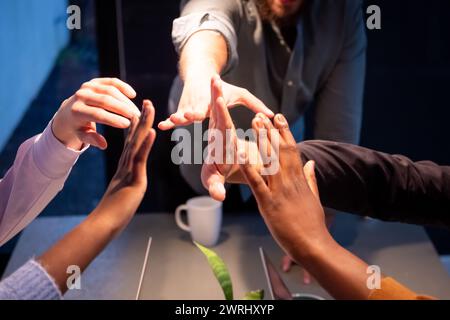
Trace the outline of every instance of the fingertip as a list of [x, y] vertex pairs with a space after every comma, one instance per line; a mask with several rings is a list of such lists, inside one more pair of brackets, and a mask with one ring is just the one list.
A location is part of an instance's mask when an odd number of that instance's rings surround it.
[[263, 120], [267, 118], [265, 114], [261, 112], [259, 112], [255, 115], [255, 119], [256, 118]]
[[265, 112], [266, 112], [266, 116], [270, 118], [273, 118], [275, 115], [273, 111], [267, 108]]
[[[130, 127], [133, 120], [132, 120], [125, 118], [121, 118], [120, 120], [120, 124], [123, 129], [126, 129]], [[131, 119], [137, 119], [137, 118], [134, 114]]]
[[171, 129], [174, 128], [175, 125], [168, 119], [163, 121], [162, 121], [158, 124], [158, 128], [163, 131], [166, 131]]
[[240, 165], [244, 165], [248, 163], [248, 158], [246, 152], [243, 150], [238, 150], [238, 154], [237, 154], [239, 162]]
[[153, 141], [156, 139], [157, 133], [155, 129], [153, 128], [151, 128], [150, 131], [149, 135], [149, 139]]
[[185, 115], [178, 114], [180, 113], [174, 113], [176, 114], [172, 114], [169, 119], [172, 123], [176, 124], [180, 124], [187, 120], [184, 116]]
[[221, 183], [215, 182], [210, 188], [210, 193], [211, 195], [215, 200], [223, 202], [225, 199], [226, 195], [226, 191], [224, 185]]
[[127, 84], [127, 96], [132, 99], [136, 98], [137, 94], [136, 92], [131, 85]]
[[309, 160], [304, 166], [305, 170], [308, 174], [310, 174], [314, 173], [315, 163], [313, 160]]
[[221, 78], [219, 74], [214, 74], [212, 78], [213, 83], [218, 84], [219, 84], [219, 83], [221, 80]]

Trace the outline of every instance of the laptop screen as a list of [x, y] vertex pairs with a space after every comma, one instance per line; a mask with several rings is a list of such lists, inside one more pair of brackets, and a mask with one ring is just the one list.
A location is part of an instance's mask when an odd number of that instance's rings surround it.
[[292, 300], [293, 298], [291, 293], [273, 264], [268, 257], [263, 248], [260, 248], [260, 253], [265, 272], [269, 287], [269, 290], [273, 299], [276, 300]]

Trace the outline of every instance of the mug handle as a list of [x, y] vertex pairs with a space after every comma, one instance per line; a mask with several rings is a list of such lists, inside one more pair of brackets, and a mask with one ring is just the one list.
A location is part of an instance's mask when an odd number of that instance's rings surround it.
[[185, 230], [183, 231], [190, 232], [191, 230], [191, 228], [185, 223], [183, 221], [181, 217], [181, 215], [182, 211], [186, 211], [188, 208], [186, 204], [184, 204], [179, 206], [178, 206], [175, 212], [175, 217], [176, 223], [180, 229]]

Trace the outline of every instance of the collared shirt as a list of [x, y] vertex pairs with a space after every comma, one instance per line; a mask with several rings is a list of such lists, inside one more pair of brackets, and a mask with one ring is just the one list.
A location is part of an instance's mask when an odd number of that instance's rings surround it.
[[281, 28], [274, 22], [264, 22], [263, 25], [264, 31], [264, 35], [267, 45], [266, 44], [267, 65], [270, 85], [278, 103], [281, 104], [282, 102], [283, 87], [286, 76], [288, 70], [289, 64], [298, 33], [296, 25], [287, 28], [286, 32], [295, 34], [290, 36], [294, 39], [287, 39], [284, 35]]
[[[296, 138], [300, 138], [303, 132], [302, 117], [309, 107], [313, 107], [314, 114], [313, 133], [315, 139], [331, 140], [355, 144], [359, 143], [362, 115], [362, 106], [365, 72], [366, 43], [365, 26], [360, 0], [344, 0], [340, 1], [318, 0], [306, 2], [297, 27], [297, 39], [287, 63], [288, 67], [281, 83], [281, 93], [277, 93], [277, 83], [273, 82], [274, 73], [270, 71], [276, 63], [277, 58], [272, 58], [268, 52], [274, 52], [283, 44], [266, 37], [263, 23], [256, 5], [253, 0], [189, 0], [182, 8], [181, 16], [174, 21], [172, 35], [174, 46], [180, 52], [193, 34], [202, 30], [212, 30], [220, 33], [226, 41], [228, 50], [228, 61], [223, 73], [223, 79], [230, 83], [247, 89], [259, 98], [275, 112], [282, 112], [291, 124], [299, 123], [294, 133]], [[254, 114], [245, 108], [239, 108], [232, 111], [233, 119], [237, 128], [250, 129]], [[177, 77], [172, 88], [169, 104], [169, 112], [175, 112], [183, 87], [181, 80]], [[198, 170], [192, 170], [192, 179], [198, 179]], [[202, 190], [195, 186], [191, 184], [197, 191]], [[285, 62], [282, 57], [281, 64]]]
[[56, 139], [52, 131], [50, 123], [43, 133], [27, 140], [19, 148], [13, 165], [0, 182], [0, 246], [5, 243], [27, 226], [30, 222], [36, 218], [39, 214], [57, 194], [62, 188], [71, 170], [78, 158], [89, 146], [80, 151], [69, 149]]

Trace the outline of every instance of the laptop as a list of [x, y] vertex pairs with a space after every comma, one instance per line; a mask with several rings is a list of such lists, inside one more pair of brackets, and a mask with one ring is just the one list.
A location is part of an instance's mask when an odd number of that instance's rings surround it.
[[259, 249], [262, 262], [266, 278], [268, 285], [270, 295], [273, 300], [325, 300], [324, 298], [316, 295], [310, 294], [297, 294], [299, 293], [292, 294], [274, 265], [267, 255], [261, 246]]

